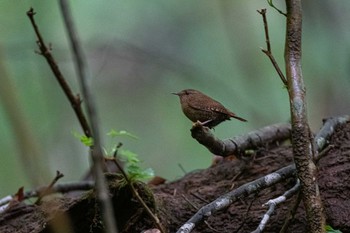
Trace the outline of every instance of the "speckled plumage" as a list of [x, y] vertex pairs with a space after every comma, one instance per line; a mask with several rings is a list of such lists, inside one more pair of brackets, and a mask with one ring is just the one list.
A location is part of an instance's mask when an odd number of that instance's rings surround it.
[[206, 122], [205, 126], [212, 128], [226, 120], [230, 120], [231, 117], [237, 119], [241, 121], [247, 121], [242, 118], [235, 115], [234, 113], [227, 109], [221, 104], [217, 101], [199, 91], [192, 89], [186, 89], [176, 93], [172, 93], [179, 96], [182, 110], [185, 115], [193, 122], [199, 121], [203, 123]]

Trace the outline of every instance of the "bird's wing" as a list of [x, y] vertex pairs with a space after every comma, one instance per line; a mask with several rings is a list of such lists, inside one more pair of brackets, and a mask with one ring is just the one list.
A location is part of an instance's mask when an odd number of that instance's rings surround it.
[[210, 112], [211, 112], [211, 110], [205, 107], [203, 107], [194, 103], [189, 103], [189, 106], [194, 109], [199, 110]]
[[208, 112], [215, 112], [223, 114], [227, 114], [224, 109], [216, 107], [215, 105], [210, 107], [204, 107], [198, 104], [194, 103], [189, 103], [189, 106], [194, 109], [200, 110]]

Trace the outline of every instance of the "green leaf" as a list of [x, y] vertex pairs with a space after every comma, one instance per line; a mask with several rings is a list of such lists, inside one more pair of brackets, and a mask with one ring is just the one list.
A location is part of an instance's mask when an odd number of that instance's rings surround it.
[[127, 150], [120, 150], [119, 155], [122, 157], [120, 158], [126, 162], [131, 163], [139, 163], [140, 161], [137, 154], [131, 151]]
[[130, 133], [124, 130], [117, 131], [113, 129], [111, 129], [107, 134], [107, 136], [109, 136], [113, 138], [120, 136], [126, 136], [134, 139], [138, 139], [138, 137], [137, 136]]
[[341, 231], [333, 229], [330, 225], [326, 225], [325, 228], [326, 232], [329, 233], [343, 233]]
[[148, 168], [144, 170], [143, 169], [142, 174], [144, 178], [142, 179], [147, 179], [151, 178], [155, 176], [154, 170], [152, 168]]
[[132, 166], [127, 168], [128, 172], [128, 176], [129, 178], [132, 182], [138, 180], [143, 180], [148, 179], [154, 177], [154, 173], [153, 169], [149, 168], [143, 170], [139, 167]]
[[92, 137], [88, 137], [85, 135], [79, 134], [78, 132], [74, 131], [72, 131], [73, 136], [80, 140], [84, 145], [89, 147], [93, 146], [93, 139]]

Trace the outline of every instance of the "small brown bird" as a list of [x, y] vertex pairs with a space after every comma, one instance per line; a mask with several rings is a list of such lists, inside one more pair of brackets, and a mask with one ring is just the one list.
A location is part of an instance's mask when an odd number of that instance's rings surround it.
[[176, 93], [172, 93], [172, 94], [179, 96], [182, 110], [185, 115], [193, 122], [199, 121], [205, 126], [212, 128], [226, 120], [230, 120], [231, 117], [246, 122], [247, 120], [237, 116], [234, 113], [227, 109], [221, 104], [217, 101], [204, 94], [199, 91], [192, 89], [186, 89]]

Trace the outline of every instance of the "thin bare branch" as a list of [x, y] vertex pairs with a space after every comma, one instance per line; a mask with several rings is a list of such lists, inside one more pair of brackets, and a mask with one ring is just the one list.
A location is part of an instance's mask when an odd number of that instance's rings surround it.
[[59, 171], [56, 171], [56, 175], [55, 177], [47, 187], [41, 192], [39, 192], [39, 196], [37, 201], [36, 202], [36, 203], [40, 203], [43, 197], [51, 193], [52, 193], [52, 189], [55, 184], [56, 184], [58, 180], [64, 177], [64, 174]]
[[287, 85], [287, 80], [284, 75], [279, 66], [272, 53], [271, 45], [270, 43], [268, 26], [266, 14], [266, 9], [262, 9], [259, 11], [258, 9], [257, 12], [262, 15], [264, 25], [265, 37], [266, 41], [267, 49], [261, 49], [263, 53], [265, 53], [268, 57], [273, 65], [281, 80], [286, 87]]
[[296, 199], [294, 203], [292, 203], [292, 205], [290, 209], [289, 214], [285, 220], [285, 221], [279, 233], [286, 233], [289, 227], [290, 222], [292, 221], [299, 207], [301, 200], [301, 192], [299, 191]]
[[[77, 181], [79, 182], [74, 182], [62, 184], [56, 184], [51, 187], [50, 192], [51, 193], [66, 193], [74, 191], [83, 191], [92, 189], [94, 186], [94, 182], [92, 181]], [[47, 190], [47, 186], [42, 186], [32, 190], [24, 192], [24, 196], [23, 199], [27, 199], [35, 197], [39, 197], [40, 193], [43, 193], [45, 189], [46, 190]], [[7, 204], [13, 199], [14, 195], [9, 195], [0, 199], [0, 206], [3, 206]]]
[[97, 196], [100, 203], [107, 233], [114, 233], [118, 232], [112, 203], [110, 199], [108, 189], [103, 172], [103, 154], [102, 150], [97, 117], [96, 105], [95, 105], [92, 93], [87, 83], [90, 78], [84, 55], [79, 42], [78, 35], [68, 3], [66, 0], [60, 0], [60, 7], [69, 39], [70, 44], [72, 49], [77, 72], [83, 95], [85, 101], [86, 107], [92, 130], [92, 134], [94, 141], [94, 145], [91, 151], [91, 155], [93, 162], [93, 167]]
[[286, 18], [287, 16], [288, 15], [276, 7], [273, 3], [273, 0], [267, 0], [268, 4], [273, 8], [279, 13], [285, 16]]
[[297, 193], [300, 187], [300, 182], [297, 178], [297, 181], [295, 185], [290, 189], [288, 190], [282, 195], [276, 198], [270, 200], [262, 206], [269, 206], [269, 208], [268, 210], [263, 217], [259, 225], [256, 230], [255, 230], [251, 233], [259, 233], [263, 232], [264, 229], [272, 214], [273, 214], [276, 207], [278, 205], [284, 202], [294, 195], [296, 193]]
[[28, 16], [34, 29], [35, 33], [37, 37], [37, 44], [40, 50], [39, 54], [43, 56], [46, 60], [61, 87], [68, 99], [79, 121], [84, 133], [87, 137], [91, 137], [92, 135], [90, 128], [84, 113], [81, 107], [81, 100], [79, 95], [74, 95], [69, 85], [58, 67], [57, 63], [52, 55], [50, 47], [47, 46], [43, 38], [35, 21], [34, 17], [36, 13], [34, 12], [33, 8], [29, 8], [31, 9], [27, 12], [27, 16]]

